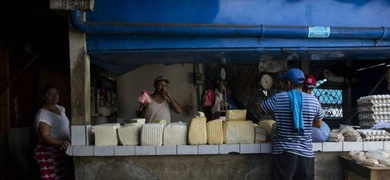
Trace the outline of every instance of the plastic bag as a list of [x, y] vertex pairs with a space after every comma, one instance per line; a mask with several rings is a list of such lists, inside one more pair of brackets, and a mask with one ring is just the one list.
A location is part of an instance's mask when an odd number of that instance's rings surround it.
[[215, 94], [214, 90], [210, 89], [206, 91], [205, 92], [204, 106], [206, 107], [210, 107], [214, 105], [216, 93]]
[[144, 89], [138, 97], [138, 102], [143, 104], [144, 103], [146, 102], [151, 103], [151, 98], [149, 94], [151, 93], [145, 90]]
[[324, 122], [322, 122], [322, 124], [320, 128], [313, 127], [312, 130], [312, 141], [315, 142], [326, 142], [329, 136], [330, 130], [329, 126]]

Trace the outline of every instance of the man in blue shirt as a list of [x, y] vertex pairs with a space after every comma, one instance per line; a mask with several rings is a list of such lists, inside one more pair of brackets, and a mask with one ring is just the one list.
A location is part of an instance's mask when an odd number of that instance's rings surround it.
[[293, 179], [302, 180], [314, 180], [314, 153], [312, 149], [312, 127], [321, 127], [322, 119], [324, 116], [322, 109], [316, 97], [310, 94], [304, 93], [302, 91], [303, 83], [305, 78], [304, 74], [300, 69], [292, 68], [283, 75], [284, 86], [286, 90], [271, 97], [257, 106], [256, 111], [260, 113], [273, 114], [276, 122], [276, 128], [274, 134], [274, 140], [272, 148], [273, 157], [271, 175], [272, 179], [283, 180], [289, 180]]

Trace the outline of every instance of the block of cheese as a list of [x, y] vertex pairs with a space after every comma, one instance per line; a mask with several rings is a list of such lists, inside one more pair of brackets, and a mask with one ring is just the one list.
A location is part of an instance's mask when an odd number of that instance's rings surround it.
[[162, 119], [163, 120], [153, 120], [152, 123], [159, 123], [164, 125], [165, 127], [166, 123], [167, 125], [166, 120]]
[[223, 135], [222, 120], [220, 119], [214, 119], [216, 120], [209, 121], [206, 123], [207, 137], [207, 143], [211, 145], [223, 144]]
[[93, 128], [95, 136], [95, 146], [114, 146], [118, 145], [118, 137], [117, 130], [120, 126], [120, 124], [118, 123], [105, 123], [107, 124], [102, 124], [93, 126]]
[[142, 125], [138, 123], [129, 123], [124, 126], [119, 127], [118, 129], [118, 133], [119, 143], [122, 145], [126, 146], [130, 146], [139, 145], [140, 139], [140, 133]]
[[229, 121], [245, 121], [246, 119], [247, 110], [246, 109], [242, 109], [240, 110], [227, 110], [226, 113], [226, 120]]
[[252, 121], [226, 121], [224, 129], [224, 139], [226, 144], [249, 144], [254, 143], [254, 133], [255, 133]]
[[142, 125], [145, 124], [146, 119], [144, 118], [134, 118], [133, 120], [132, 118], [130, 122], [133, 123], [138, 123]]
[[266, 142], [266, 130], [263, 128], [258, 126], [254, 126], [255, 130], [255, 143], [261, 143]]
[[225, 134], [226, 130], [226, 122], [228, 121], [224, 120], [226, 121], [222, 121], [223, 136], [223, 142], [226, 143], [226, 132]]
[[274, 120], [260, 120], [262, 121], [258, 122], [258, 127], [261, 127], [265, 129], [268, 135], [269, 133], [269, 135], [273, 134], [274, 131], [276, 127], [276, 121]]
[[183, 122], [178, 122], [174, 123], [171, 123], [167, 125], [164, 127], [163, 138], [163, 144], [164, 146], [175, 145], [187, 145], [187, 132], [188, 134], [187, 127], [187, 123]]
[[143, 146], [160, 146], [162, 145], [163, 137], [163, 133], [164, 125], [159, 123], [149, 123], [142, 125], [141, 132], [141, 140], [140, 144]]
[[205, 116], [204, 112], [198, 111], [197, 113], [197, 117], [205, 117]]
[[206, 144], [207, 142], [206, 120], [206, 118], [204, 117], [194, 117], [196, 118], [192, 118], [189, 128], [188, 137], [188, 143], [191, 145], [197, 145]]

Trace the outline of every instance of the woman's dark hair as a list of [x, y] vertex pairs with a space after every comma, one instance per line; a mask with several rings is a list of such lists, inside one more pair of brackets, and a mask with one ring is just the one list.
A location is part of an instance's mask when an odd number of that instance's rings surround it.
[[40, 95], [43, 96], [46, 94], [49, 89], [53, 88], [57, 89], [54, 85], [48, 84], [50, 85], [46, 85], [40, 92]]

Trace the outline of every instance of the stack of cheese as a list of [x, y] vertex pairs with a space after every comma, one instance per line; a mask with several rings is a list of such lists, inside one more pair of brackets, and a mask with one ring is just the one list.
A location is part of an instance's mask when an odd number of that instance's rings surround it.
[[159, 146], [184, 145], [188, 144], [193, 145], [202, 145], [204, 144], [217, 145], [225, 143], [228, 144], [245, 144], [257, 142], [264, 142], [264, 129], [262, 128], [254, 127], [253, 122], [249, 120], [246, 120], [246, 110], [228, 110], [226, 113], [226, 121], [221, 119], [217, 119], [207, 122], [205, 115], [200, 114], [192, 119], [190, 126], [182, 122], [166, 124], [165, 120], [156, 121], [153, 123], [145, 123], [144, 119], [132, 119], [131, 123], [120, 126], [119, 123], [109, 124], [111, 123], [94, 126], [95, 134], [95, 146], [103, 146], [118, 145], [118, 138], [121, 145], [131, 146], [135, 145], [148, 146]]
[[266, 137], [266, 141], [269, 140], [273, 141], [273, 135], [276, 128], [276, 121], [274, 120], [263, 120], [259, 121], [257, 125], [259, 125], [256, 127], [260, 128], [263, 128], [265, 131]]
[[246, 120], [246, 114], [247, 110], [227, 110], [226, 115], [226, 123], [225, 121], [223, 126], [224, 134], [224, 143], [229, 144], [249, 144], [254, 143], [255, 135], [255, 130], [252, 121]]
[[255, 143], [261, 143], [266, 142], [267, 136], [266, 130], [262, 127], [260, 127], [256, 124], [254, 124], [255, 128]]
[[118, 145], [118, 137], [117, 130], [120, 126], [120, 124], [118, 123], [109, 123], [105, 124], [97, 125], [93, 126], [93, 130], [95, 135], [95, 145], [98, 146], [114, 146]]
[[226, 113], [226, 121], [219, 119], [212, 120], [207, 122], [205, 117], [198, 116], [192, 119], [191, 123], [189, 127], [188, 138], [188, 143], [191, 145], [198, 145], [205, 144], [216, 145], [225, 143], [228, 144], [243, 144], [254, 143], [255, 136], [255, 132], [254, 127], [252, 121], [246, 121], [246, 110], [228, 110]]

